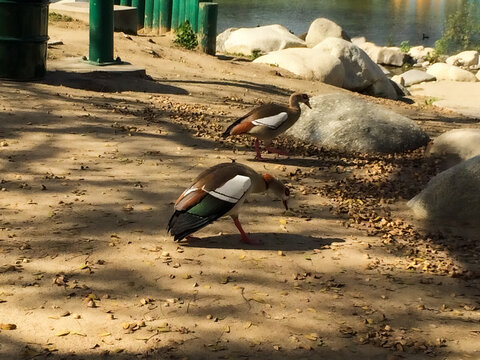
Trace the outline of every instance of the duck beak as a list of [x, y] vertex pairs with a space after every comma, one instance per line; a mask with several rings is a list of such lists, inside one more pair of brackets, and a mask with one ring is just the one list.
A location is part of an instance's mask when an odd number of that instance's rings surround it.
[[284, 206], [287, 211], [288, 209], [288, 207], [287, 200], [282, 200]]
[[311, 110], [312, 108], [308, 100], [305, 102], [305, 105], [309, 107]]

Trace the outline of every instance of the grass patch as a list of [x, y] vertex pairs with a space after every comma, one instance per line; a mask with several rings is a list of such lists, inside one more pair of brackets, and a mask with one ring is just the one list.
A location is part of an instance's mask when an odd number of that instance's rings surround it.
[[53, 12], [49, 12], [49, 21], [54, 22], [71, 22], [75, 20], [72, 17], [68, 16]]
[[186, 49], [191, 50], [195, 49], [198, 45], [198, 41], [197, 37], [188, 21], [186, 21], [181, 25], [179, 26], [176, 32], [176, 38], [174, 39], [174, 43]]

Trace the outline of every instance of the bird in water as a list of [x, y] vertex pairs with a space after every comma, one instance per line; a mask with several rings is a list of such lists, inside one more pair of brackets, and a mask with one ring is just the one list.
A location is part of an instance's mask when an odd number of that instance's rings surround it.
[[173, 236], [175, 241], [179, 241], [185, 238], [189, 240], [196, 239], [190, 235], [225, 215], [230, 215], [241, 235], [241, 241], [248, 244], [259, 244], [259, 242], [249, 238], [243, 229], [239, 220], [239, 212], [246, 198], [250, 193], [271, 192], [283, 201], [284, 207], [288, 210], [289, 189], [285, 185], [270, 174], [260, 174], [248, 166], [234, 162], [232, 163], [222, 163], [205, 170], [194, 180], [193, 184], [182, 193], [175, 203], [174, 212], [169, 221], [167, 231]]
[[233, 135], [250, 135], [256, 138], [255, 143], [256, 155], [255, 159], [262, 160], [259, 140], [263, 140], [266, 150], [273, 153], [287, 155], [285, 152], [269, 147], [273, 139], [284, 132], [293, 125], [299, 119], [301, 112], [300, 103], [303, 103], [310, 108], [309, 95], [302, 93], [293, 93], [290, 97], [288, 105], [284, 105], [272, 103], [264, 104], [255, 108], [237, 120], [228, 127], [222, 135], [223, 138]]

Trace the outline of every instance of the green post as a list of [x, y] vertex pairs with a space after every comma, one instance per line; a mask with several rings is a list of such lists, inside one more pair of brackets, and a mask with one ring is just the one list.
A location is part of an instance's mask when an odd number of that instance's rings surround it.
[[154, 0], [153, 13], [152, 28], [152, 32], [156, 34], [160, 33], [159, 32], [160, 11], [160, 4], [161, 0]]
[[172, 11], [172, 0], [160, 0], [159, 23], [159, 32], [160, 34], [164, 34], [169, 31], [170, 31], [171, 27]]
[[153, 20], [154, 0], [145, 0], [145, 13], [144, 30], [145, 32], [149, 32], [152, 30]]
[[186, 0], [179, 0], [179, 4], [178, 19], [178, 26], [182, 25], [185, 21], [185, 14]]
[[178, 19], [179, 13], [179, 4], [180, 0], [172, 0], [172, 4], [171, 23], [171, 29], [176, 31], [179, 25]]
[[131, 6], [131, 0], [120, 0], [120, 5], [125, 6]]
[[199, 4], [199, 0], [186, 0], [186, 20], [188, 20], [191, 26], [193, 31], [196, 33], [198, 32], [198, 20]]
[[132, 0], [132, 7], [136, 7], [137, 8], [138, 24], [138, 29], [140, 29], [144, 27], [145, 11], [145, 0]]
[[114, 62], [113, 55], [113, 36], [114, 32], [113, 17], [113, 0], [90, 0], [89, 13], [89, 61], [99, 65]]
[[217, 20], [218, 12], [218, 3], [202, 2], [199, 5], [198, 27], [198, 31], [199, 45], [201, 50], [206, 53], [210, 55], [215, 55], [216, 51]]

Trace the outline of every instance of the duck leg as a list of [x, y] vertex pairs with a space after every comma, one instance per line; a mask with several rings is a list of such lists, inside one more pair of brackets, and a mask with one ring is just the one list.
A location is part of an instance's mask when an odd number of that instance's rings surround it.
[[261, 155], [261, 150], [259, 142], [258, 138], [257, 140], [256, 138], [254, 142], [256, 153], [255, 159], [258, 160], [264, 160]]
[[184, 238], [188, 241], [197, 241], [201, 239], [198, 237], [193, 236], [189, 235]]
[[256, 240], [251, 240], [244, 231], [238, 218], [238, 216], [235, 216], [233, 215], [231, 216], [234, 222], [242, 237], [241, 242], [252, 245], [256, 245], [260, 244], [260, 242]]

